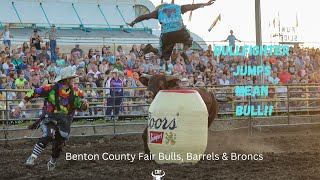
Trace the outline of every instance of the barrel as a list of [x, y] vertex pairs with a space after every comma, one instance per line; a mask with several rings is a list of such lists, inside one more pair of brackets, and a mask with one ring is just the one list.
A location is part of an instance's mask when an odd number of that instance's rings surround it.
[[201, 156], [205, 151], [207, 146], [208, 132], [208, 113], [206, 105], [198, 92], [194, 90], [161, 90], [156, 96], [149, 108], [148, 121], [148, 145], [151, 154], [156, 163], [160, 164], [173, 163], [177, 164], [188, 163], [197, 163], [200, 158], [190, 158], [190, 156]]

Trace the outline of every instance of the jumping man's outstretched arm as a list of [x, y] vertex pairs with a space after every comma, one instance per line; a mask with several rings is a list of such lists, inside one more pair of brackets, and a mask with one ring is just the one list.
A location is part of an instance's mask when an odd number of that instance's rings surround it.
[[153, 19], [157, 19], [158, 17], [158, 10], [156, 10], [148, 14], [142, 15], [138, 17], [133, 21], [130, 23], [126, 23], [130, 26], [133, 27], [134, 25], [135, 24], [140, 22], [144, 20]]
[[183, 14], [189, 11], [195, 10], [199, 8], [201, 8], [205, 6], [209, 6], [213, 4], [215, 0], [208, 0], [210, 1], [206, 3], [192, 4], [182, 5], [181, 8], [181, 13]]

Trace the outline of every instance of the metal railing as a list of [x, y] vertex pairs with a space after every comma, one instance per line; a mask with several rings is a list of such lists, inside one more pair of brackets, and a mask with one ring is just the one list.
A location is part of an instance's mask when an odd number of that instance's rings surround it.
[[[252, 133], [252, 128], [285, 125], [320, 124], [320, 84], [312, 85], [297, 85], [275, 86], [269, 86], [269, 93], [267, 97], [244, 97], [236, 96], [235, 91], [235, 86], [217, 86], [205, 87], [210, 91], [214, 93], [219, 101], [219, 110], [218, 117], [215, 121], [215, 131], [248, 128]], [[71, 126], [74, 128], [89, 128], [93, 127], [94, 129], [103, 127], [108, 128], [112, 128], [109, 133], [113, 134], [117, 134], [117, 128], [130, 128], [132, 126], [142, 126], [146, 125], [148, 110], [148, 104], [144, 102], [143, 96], [145, 88], [123, 88], [124, 94], [123, 96], [110, 95], [108, 98], [105, 93], [106, 88], [95, 88], [93, 89], [83, 89], [84, 94], [89, 103], [89, 107], [88, 111], [82, 112], [77, 112], [74, 118], [76, 122], [89, 122]], [[4, 127], [0, 131], [0, 139], [15, 139], [7, 137], [8, 131], [18, 131], [26, 130], [26, 128], [21, 128], [20, 124], [31, 122], [37, 120], [42, 111], [43, 99], [39, 98], [31, 100], [19, 116], [13, 118], [11, 111], [21, 100], [25, 95], [28, 90], [20, 89], [22, 90], [0, 90], [0, 125]], [[270, 105], [274, 106], [272, 116], [255, 117], [251, 116], [236, 116], [236, 105], [259, 105], [262, 107]], [[301, 119], [306, 118], [319, 118], [314, 122], [304, 121], [296, 122], [297, 118]], [[1, 131], [3, 131], [4, 137], [1, 138]]]

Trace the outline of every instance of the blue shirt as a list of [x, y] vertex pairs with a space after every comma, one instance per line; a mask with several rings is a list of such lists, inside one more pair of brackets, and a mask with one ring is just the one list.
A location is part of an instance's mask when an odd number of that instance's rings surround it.
[[170, 62], [168, 65], [168, 70], [165, 69], [166, 65], [164, 64], [163, 63], [163, 67], [162, 67], [165, 72], [167, 75], [171, 75], [173, 70], [173, 66]]
[[161, 31], [162, 33], [166, 33], [181, 30], [183, 27], [183, 25], [181, 13], [181, 6], [174, 4], [164, 4], [159, 8], [158, 15], [158, 19], [161, 25]]
[[[6, 76], [9, 76], [11, 71], [10, 69], [6, 69], [5, 72]], [[14, 68], [14, 70], [16, 74], [16, 70]]]
[[132, 68], [134, 64], [132, 60], [130, 58], [128, 61], [128, 65], [131, 69]]
[[55, 62], [56, 62], [57, 58], [57, 56], [58, 55], [54, 54], [51, 56], [51, 60]]
[[113, 78], [110, 81], [110, 95], [113, 96], [113, 95], [118, 96], [123, 96], [123, 91], [122, 86], [123, 88], [123, 82], [119, 79], [117, 80]]
[[148, 73], [150, 66], [152, 66], [152, 64], [142, 64], [143, 69], [144, 67], [144, 72], [147, 73]]
[[22, 70], [28, 69], [27, 68], [28, 64], [27, 63], [23, 63], [19, 65], [19, 69]]
[[227, 38], [227, 39], [229, 42], [229, 46], [235, 47], [235, 43], [236, 37], [233, 35], [229, 35]]
[[186, 65], [186, 70], [187, 74], [191, 74], [192, 72], [192, 67], [191, 63]]
[[0, 89], [6, 89], [6, 84], [0, 84]]
[[109, 59], [110, 63], [113, 63], [111, 64], [115, 63], [115, 58], [112, 56], [110, 56]]

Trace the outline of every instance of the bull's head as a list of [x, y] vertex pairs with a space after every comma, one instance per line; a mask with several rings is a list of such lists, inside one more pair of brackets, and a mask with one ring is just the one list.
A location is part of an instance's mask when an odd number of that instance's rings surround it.
[[177, 83], [179, 80], [177, 76], [159, 75], [142, 75], [139, 80], [143, 85], [147, 87], [147, 88], [144, 94], [144, 98], [146, 98], [146, 102], [150, 104], [153, 100], [157, 94], [160, 90], [164, 90], [172, 88], [177, 86]]

